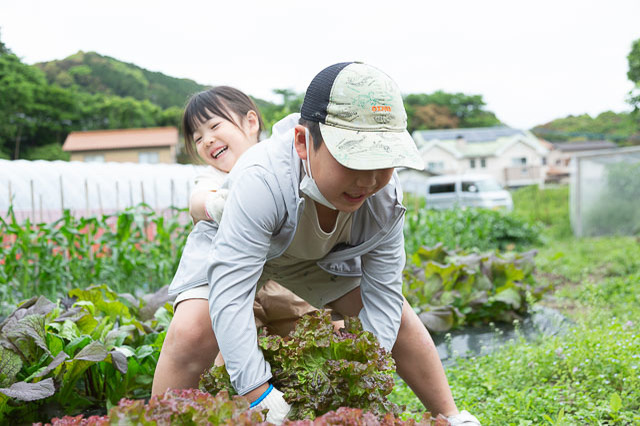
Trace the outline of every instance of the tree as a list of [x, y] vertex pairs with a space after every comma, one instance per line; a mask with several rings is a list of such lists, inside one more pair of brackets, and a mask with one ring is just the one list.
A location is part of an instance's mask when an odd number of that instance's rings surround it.
[[[456, 127], [468, 128], [473, 127], [484, 127], [500, 125], [500, 121], [496, 118], [495, 114], [484, 109], [486, 104], [483, 100], [481, 95], [467, 95], [463, 93], [448, 93], [441, 91], [437, 91], [431, 94], [410, 94], [406, 96], [404, 100], [409, 120], [409, 130], [412, 131], [424, 126], [424, 128], [435, 128], [429, 127], [420, 118], [415, 116], [419, 109], [424, 116], [426, 110], [420, 110], [420, 108], [428, 105], [435, 105], [427, 112], [434, 118], [438, 115], [441, 119], [446, 115], [444, 109], [440, 108], [436, 109], [435, 106], [447, 108], [450, 112], [451, 116], [457, 119]], [[453, 125], [456, 120], [445, 120], [444, 125]]]
[[14, 158], [18, 158], [22, 141], [33, 133], [36, 125], [32, 112], [36, 109], [35, 104], [38, 94], [46, 84], [44, 77], [41, 73], [27, 65], [21, 63], [18, 57], [12, 54], [2, 54], [0, 58], [0, 115], [2, 119], [0, 123], [0, 149]]
[[439, 129], [459, 128], [460, 119], [452, 113], [448, 107], [434, 104], [430, 104], [422, 106], [418, 106], [414, 108], [413, 118], [411, 124], [412, 128], [416, 130]]
[[632, 44], [631, 51], [627, 57], [629, 65], [629, 70], [627, 74], [628, 78], [635, 84], [635, 88], [629, 93], [629, 103], [635, 108], [636, 112], [640, 109], [640, 39], [636, 39]]
[[297, 93], [290, 89], [274, 89], [273, 93], [282, 96], [282, 103], [273, 103], [257, 98], [253, 98], [259, 108], [262, 115], [265, 128], [266, 133], [270, 133], [272, 126], [281, 119], [290, 114], [295, 112], [299, 112], [304, 98], [304, 93]]
[[11, 52], [2, 41], [0, 38], [0, 55], [8, 54], [12, 53]]

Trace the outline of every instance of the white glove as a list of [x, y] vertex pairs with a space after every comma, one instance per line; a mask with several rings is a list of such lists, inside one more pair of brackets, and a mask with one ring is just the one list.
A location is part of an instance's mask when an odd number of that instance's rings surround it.
[[447, 417], [447, 419], [450, 423], [451, 426], [481, 426], [481, 424], [474, 415], [471, 415], [468, 411], [464, 410], [459, 413], [459, 414], [452, 416]]
[[228, 193], [228, 189], [220, 189], [216, 191], [212, 191], [205, 197], [205, 210], [208, 217], [213, 221], [219, 224], [221, 219], [225, 204]]
[[257, 408], [260, 410], [268, 409], [266, 420], [276, 425], [281, 425], [287, 417], [291, 408], [291, 406], [287, 403], [283, 397], [283, 393], [270, 385], [270, 388], [265, 392], [266, 396], [264, 394], [259, 398], [264, 398], [253, 408]]

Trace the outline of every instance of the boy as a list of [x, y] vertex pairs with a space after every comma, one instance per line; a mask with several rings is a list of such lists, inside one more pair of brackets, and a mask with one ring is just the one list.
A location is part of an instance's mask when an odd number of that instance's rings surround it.
[[402, 295], [402, 271], [405, 264], [402, 196], [394, 167], [423, 168], [422, 160], [406, 127], [406, 117], [399, 89], [387, 75], [363, 63], [340, 63], [328, 67], [316, 76], [307, 90], [298, 124], [290, 117], [274, 127], [274, 136], [266, 143], [259, 144], [247, 151], [232, 170], [226, 183], [230, 191], [209, 261], [208, 276], [210, 285], [209, 304], [214, 333], [232, 382], [238, 392], [269, 411], [268, 420], [282, 423], [289, 409], [280, 392], [269, 386], [270, 368], [258, 347], [252, 307], [256, 289], [269, 279], [273, 279], [316, 307], [329, 306], [342, 315], [359, 316], [365, 329], [373, 332], [383, 347], [392, 352], [400, 374], [432, 413], [448, 415], [452, 424], [480, 424], [466, 412], [458, 413], [433, 343], [426, 330]]

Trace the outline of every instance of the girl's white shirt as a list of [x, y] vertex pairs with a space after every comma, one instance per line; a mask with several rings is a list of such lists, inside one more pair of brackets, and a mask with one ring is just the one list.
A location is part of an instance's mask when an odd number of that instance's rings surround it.
[[221, 189], [221, 187], [228, 174], [219, 170], [212, 166], [210, 166], [201, 174], [196, 177], [194, 189], [191, 191], [191, 196], [198, 192], [205, 191], [209, 192], [205, 199], [205, 209], [210, 218], [214, 221], [219, 224], [221, 219], [224, 206], [228, 193], [228, 189]]

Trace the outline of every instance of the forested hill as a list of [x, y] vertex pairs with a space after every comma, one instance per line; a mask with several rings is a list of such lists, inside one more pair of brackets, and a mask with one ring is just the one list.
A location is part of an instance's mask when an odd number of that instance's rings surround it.
[[159, 72], [153, 72], [132, 64], [93, 52], [84, 52], [80, 51], [64, 59], [34, 64], [44, 71], [49, 83], [54, 83], [64, 88], [76, 86], [90, 93], [99, 93], [124, 97], [130, 96], [138, 100], [147, 100], [163, 108], [167, 108], [173, 106], [182, 107], [189, 95], [202, 90], [207, 87], [192, 80], [171, 77]]
[[[69, 159], [69, 154], [60, 149], [70, 131], [151, 127], [162, 126], [179, 126], [184, 104], [190, 95], [207, 87], [191, 80], [175, 78], [93, 52], [79, 52], [65, 59], [31, 65], [26, 64], [0, 41], [0, 136], [0, 158], [15, 159]], [[487, 110], [482, 96], [438, 91], [432, 93], [408, 94], [405, 99], [410, 131], [421, 129], [493, 126], [501, 123], [493, 113]], [[272, 90], [283, 99], [279, 102], [270, 102], [255, 98], [265, 123], [265, 132], [269, 132], [275, 122], [290, 113], [299, 111], [303, 100], [303, 94], [285, 88]]]
[[548, 123], [536, 126], [531, 130], [535, 135], [552, 142], [561, 141], [602, 140], [609, 140], [621, 145], [640, 145], [640, 113], [627, 112], [617, 113], [610, 111], [606, 111], [595, 117], [586, 114], [556, 119]]

